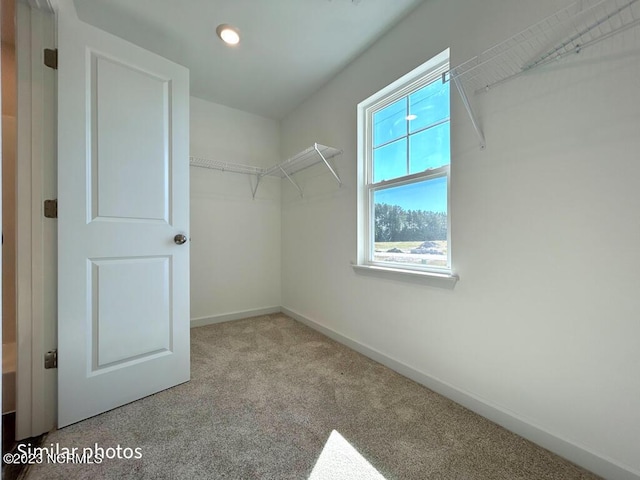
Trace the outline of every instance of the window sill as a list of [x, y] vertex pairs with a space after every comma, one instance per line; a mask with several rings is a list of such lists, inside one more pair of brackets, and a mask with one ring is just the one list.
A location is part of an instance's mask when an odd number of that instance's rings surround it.
[[448, 289], [453, 289], [459, 278], [457, 275], [442, 273], [428, 272], [405, 269], [394, 268], [366, 265], [359, 265], [351, 264], [356, 273], [371, 276], [389, 278], [405, 281], [409, 281], [436, 287]]

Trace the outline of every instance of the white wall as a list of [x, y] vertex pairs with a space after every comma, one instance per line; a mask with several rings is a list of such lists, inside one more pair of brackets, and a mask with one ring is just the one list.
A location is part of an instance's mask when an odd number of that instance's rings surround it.
[[578, 55], [474, 97], [487, 137], [487, 150], [481, 151], [458, 95], [452, 94], [452, 246], [454, 271], [461, 277], [454, 290], [359, 275], [349, 266], [356, 256], [356, 104], [449, 46], [454, 66], [568, 4], [560, 1], [490, 0], [469, 3], [462, 0], [428, 0], [283, 121], [282, 153], [287, 157], [314, 141], [345, 149], [336, 164], [345, 184], [340, 190], [320, 165], [298, 175], [306, 196], [303, 200], [284, 182], [282, 194], [282, 306], [408, 367], [420, 377], [518, 431], [610, 478], [640, 478], [640, 320], [640, 221], [640, 190], [637, 185], [640, 174], [640, 107], [638, 92], [640, 81], [640, 28], [630, 30]]
[[[191, 319], [197, 323], [226, 318], [238, 312], [250, 314], [255, 311], [280, 306], [280, 234], [281, 230], [280, 179], [268, 178], [262, 179], [254, 201], [249, 183], [255, 179], [245, 175], [191, 167]], [[191, 155], [211, 159], [260, 166], [270, 166], [280, 161], [280, 122], [191, 97]]]

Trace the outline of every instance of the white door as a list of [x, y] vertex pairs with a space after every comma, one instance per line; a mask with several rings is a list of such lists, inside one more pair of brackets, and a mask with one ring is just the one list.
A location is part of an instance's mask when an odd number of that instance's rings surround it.
[[189, 236], [188, 184], [189, 82], [187, 69], [77, 20], [71, 1], [60, 1], [58, 16], [58, 216], [58, 427], [65, 426], [189, 380], [190, 376], [189, 345], [189, 241], [179, 245], [179, 235]]

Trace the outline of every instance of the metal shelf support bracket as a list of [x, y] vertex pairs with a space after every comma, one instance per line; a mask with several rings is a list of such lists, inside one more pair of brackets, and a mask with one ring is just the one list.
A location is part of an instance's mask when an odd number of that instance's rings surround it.
[[462, 101], [468, 113], [477, 136], [479, 140], [481, 149], [486, 149], [486, 144], [484, 134], [478, 122], [477, 118], [468, 98], [463, 85], [458, 77], [454, 74], [450, 74], [451, 79], [457, 88], [460, 95]]
[[252, 188], [252, 196], [255, 201], [255, 199], [256, 193], [261, 179], [261, 175], [256, 175], [256, 182], [255, 187]]
[[279, 166], [279, 168], [289, 181], [296, 187], [299, 192], [301, 197], [303, 197], [303, 193], [301, 188], [298, 185], [286, 171], [281, 167], [283, 166]]
[[341, 180], [335, 171], [329, 163], [328, 161], [319, 149], [317, 143], [314, 143], [314, 148], [317, 153], [320, 157], [331, 173], [334, 176], [340, 187], [342, 186], [342, 182]]

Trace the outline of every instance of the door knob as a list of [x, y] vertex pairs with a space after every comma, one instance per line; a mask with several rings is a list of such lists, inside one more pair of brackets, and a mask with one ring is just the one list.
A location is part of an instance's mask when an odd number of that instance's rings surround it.
[[187, 237], [183, 234], [176, 234], [174, 238], [174, 242], [179, 245], [181, 245], [187, 242]]

